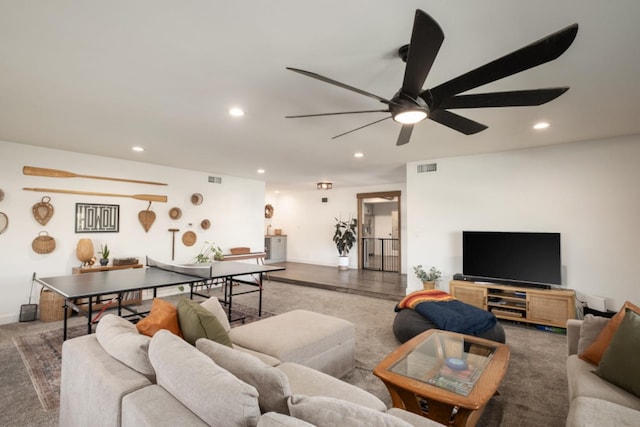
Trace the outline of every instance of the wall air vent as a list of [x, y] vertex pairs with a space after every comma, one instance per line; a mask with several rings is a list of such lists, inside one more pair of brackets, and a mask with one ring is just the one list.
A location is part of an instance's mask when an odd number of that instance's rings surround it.
[[222, 183], [222, 179], [221, 177], [209, 176], [208, 178], [208, 182], [211, 183], [220, 184]]
[[433, 172], [437, 171], [437, 163], [431, 163], [429, 164], [422, 164], [417, 166], [417, 173]]

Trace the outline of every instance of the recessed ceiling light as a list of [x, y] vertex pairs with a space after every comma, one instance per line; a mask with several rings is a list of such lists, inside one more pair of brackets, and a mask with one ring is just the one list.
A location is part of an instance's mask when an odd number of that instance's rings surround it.
[[533, 128], [537, 130], [545, 129], [549, 127], [549, 123], [545, 122], [539, 122], [534, 125]]
[[237, 107], [236, 107], [229, 109], [229, 114], [234, 117], [241, 117], [245, 114], [243, 110]]
[[259, 174], [264, 174], [265, 172], [265, 170], [263, 169], [258, 169], [257, 172]]
[[140, 146], [133, 146], [132, 149], [133, 151], [138, 152], [143, 152], [144, 150], [144, 148]]
[[354, 155], [355, 158], [361, 158], [365, 155], [361, 152], [356, 152]]

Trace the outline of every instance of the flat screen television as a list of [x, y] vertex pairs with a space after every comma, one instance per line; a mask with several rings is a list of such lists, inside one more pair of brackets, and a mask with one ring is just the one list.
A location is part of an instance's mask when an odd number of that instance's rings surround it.
[[561, 286], [561, 270], [560, 233], [521, 232], [463, 231], [463, 275], [466, 280], [490, 282], [542, 288], [550, 288], [554, 285]]

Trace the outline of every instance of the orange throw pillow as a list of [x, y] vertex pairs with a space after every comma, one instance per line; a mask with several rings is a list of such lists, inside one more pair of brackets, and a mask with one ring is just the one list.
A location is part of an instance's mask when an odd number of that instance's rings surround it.
[[140, 333], [148, 336], [152, 336], [158, 331], [162, 329], [166, 329], [178, 336], [183, 337], [179, 326], [177, 310], [172, 304], [159, 298], [154, 298], [150, 312], [147, 316], [136, 324], [137, 329]]
[[636, 306], [627, 300], [618, 313], [612, 317], [608, 323], [595, 340], [583, 353], [579, 355], [579, 358], [595, 365], [599, 365], [601, 359], [605, 351], [608, 347], [611, 341], [613, 336], [618, 328], [624, 317], [626, 308], [632, 309], [635, 313], [640, 314], [640, 307]]

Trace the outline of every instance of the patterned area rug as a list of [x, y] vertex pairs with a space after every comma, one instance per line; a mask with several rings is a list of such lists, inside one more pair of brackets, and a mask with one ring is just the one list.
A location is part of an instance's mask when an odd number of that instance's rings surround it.
[[[59, 404], [60, 376], [61, 367], [62, 329], [56, 329], [34, 334], [13, 338], [14, 343], [21, 356], [43, 408], [46, 411], [57, 408]], [[240, 321], [231, 322], [231, 327], [249, 323], [260, 319], [256, 308], [234, 303], [232, 314], [232, 319], [244, 317], [244, 322]], [[68, 339], [85, 335], [88, 327], [84, 324], [68, 328]], [[262, 318], [270, 317], [275, 314], [262, 310]]]

